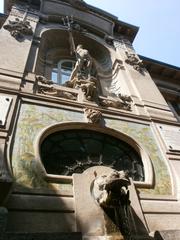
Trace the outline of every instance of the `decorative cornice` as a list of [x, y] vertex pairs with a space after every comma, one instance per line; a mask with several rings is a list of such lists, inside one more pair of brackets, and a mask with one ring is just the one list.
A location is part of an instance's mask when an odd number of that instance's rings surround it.
[[140, 59], [142, 60], [144, 65], [149, 72], [151, 76], [155, 76], [158, 77], [158, 76], [162, 78], [166, 81], [172, 82], [172, 81], [176, 83], [176, 84], [180, 84], [180, 67], [178, 67], [168, 64], [152, 59], [139, 55]]

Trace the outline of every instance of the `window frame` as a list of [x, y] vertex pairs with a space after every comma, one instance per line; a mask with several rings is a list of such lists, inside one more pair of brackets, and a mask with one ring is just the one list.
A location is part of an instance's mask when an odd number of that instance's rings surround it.
[[149, 156], [140, 144], [135, 140], [131, 137], [123, 133], [113, 129], [101, 127], [96, 127], [96, 129], [90, 124], [86, 123], [74, 122], [72, 123], [64, 123], [54, 124], [43, 129], [39, 134], [36, 139], [34, 143], [35, 153], [35, 158], [39, 163], [40, 167], [42, 171], [41, 171], [45, 179], [49, 182], [54, 183], [52, 182], [65, 183], [72, 183], [73, 181], [73, 176], [58, 175], [50, 174], [47, 173], [43, 164], [41, 160], [40, 147], [45, 138], [49, 136], [50, 134], [63, 130], [82, 129], [86, 130], [91, 130], [103, 133], [114, 137], [126, 142], [127, 143], [136, 150], [136, 151], [141, 157], [144, 168], [144, 177], [145, 177], [144, 181], [133, 181], [136, 186], [142, 188], [152, 188], [153, 186], [154, 176], [152, 164]]
[[[62, 81], [62, 74], [63, 76], [62, 72], [63, 72], [62, 68], [62, 64], [66, 62], [71, 62], [72, 64], [72, 69], [71, 73], [72, 72], [74, 67], [76, 63], [76, 61], [72, 59], [68, 59], [68, 58], [66, 59], [62, 59], [57, 62], [56, 66], [51, 69], [51, 80], [55, 83], [53, 84], [62, 85], [67, 81], [63, 82]], [[55, 73], [57, 74], [57, 81], [54, 81], [52, 77], [52, 74]], [[70, 77], [71, 75], [71, 74], [69, 75], [64, 72], [64, 76], [65, 75]]]

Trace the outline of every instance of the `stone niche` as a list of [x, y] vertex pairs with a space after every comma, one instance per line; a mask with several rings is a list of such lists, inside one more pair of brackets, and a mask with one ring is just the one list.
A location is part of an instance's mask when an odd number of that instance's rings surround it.
[[[36, 37], [41, 37], [40, 47], [39, 48], [37, 62], [36, 60], [35, 73], [38, 75], [45, 75], [46, 79], [50, 79], [51, 75], [50, 76], [51, 70], [51, 65], [55, 65], [61, 59], [70, 59], [76, 61], [75, 54], [72, 55], [69, 43], [69, 37], [68, 32], [64, 29], [56, 29], [55, 28], [45, 31]], [[108, 49], [101, 43], [91, 38], [86, 34], [82, 34], [77, 31], [73, 31], [73, 35], [75, 46], [82, 44], [84, 48], [88, 50], [91, 56], [95, 61], [101, 69], [105, 69], [107, 72], [112, 70], [112, 58], [110, 53]]]
[[[81, 174], [73, 174], [74, 195], [75, 201], [75, 210], [77, 227], [77, 231], [82, 233], [84, 239], [88, 240], [113, 239], [120, 240], [127, 239], [121, 233], [119, 229], [115, 224], [100, 206], [95, 199], [93, 189], [94, 187], [95, 173], [99, 176], [107, 175], [113, 172], [113, 169], [106, 167], [100, 166], [96, 166], [86, 170]], [[146, 225], [137, 194], [134, 186], [131, 180], [131, 185], [129, 186], [131, 206], [132, 219], [131, 220], [131, 230], [132, 236], [136, 239], [150, 239], [147, 230]]]
[[[132, 105], [133, 107], [132, 101], [126, 80], [125, 72], [123, 66], [123, 62], [118, 57], [115, 49], [109, 48], [105, 45], [102, 39], [94, 38], [86, 33], [81, 34], [79, 31], [73, 31], [73, 36], [75, 47], [82, 45], [82, 49], [88, 51], [91, 58], [92, 58], [91, 76], [90, 80], [84, 76], [82, 78], [78, 77], [78, 73], [72, 77], [72, 74], [64, 83], [57, 79], [53, 83], [53, 72], [55, 68], [58, 79], [61, 73], [59, 66], [64, 61], [76, 62], [75, 54], [72, 54], [69, 42], [69, 35], [66, 29], [61, 28], [59, 29], [51, 29], [42, 33], [41, 38], [40, 47], [39, 47], [37, 60], [34, 67], [36, 75], [43, 79], [48, 79], [43, 82], [47, 85], [37, 90], [38, 93], [50, 96], [64, 98], [80, 102], [94, 102], [104, 108], [110, 108], [121, 109], [127, 111], [133, 111]], [[65, 97], [64, 92], [68, 92]], [[69, 89], [65, 89], [66, 86]], [[76, 67], [74, 67], [73, 72]]]

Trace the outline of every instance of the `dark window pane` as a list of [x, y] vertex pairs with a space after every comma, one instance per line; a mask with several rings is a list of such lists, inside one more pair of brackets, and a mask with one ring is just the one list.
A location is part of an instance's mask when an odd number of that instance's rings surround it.
[[99, 166], [101, 165], [111, 167], [117, 170], [128, 170], [132, 178], [137, 181], [144, 181], [144, 170], [142, 162], [140, 157], [136, 151], [129, 145], [127, 143], [108, 135], [94, 131], [86, 130], [65, 130], [63, 131], [54, 133], [48, 136], [43, 142], [41, 146], [41, 158], [46, 170], [50, 174], [71, 175], [74, 173], [81, 173], [88, 168], [94, 166]]

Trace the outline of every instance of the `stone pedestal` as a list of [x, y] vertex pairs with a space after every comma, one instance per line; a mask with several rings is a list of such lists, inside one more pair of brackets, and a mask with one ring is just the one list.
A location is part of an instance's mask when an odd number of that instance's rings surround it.
[[[77, 228], [77, 232], [82, 232], [83, 238], [85, 240], [98, 239], [96, 240], [105, 239], [113, 239], [120, 240], [124, 239], [120, 232], [118, 228], [113, 222], [106, 214], [96, 201], [93, 195], [93, 188], [95, 177], [95, 171], [97, 176], [107, 175], [111, 173], [113, 169], [106, 167], [98, 166], [87, 169], [84, 173], [80, 174], [74, 174], [73, 177], [74, 189], [75, 205], [75, 209]], [[136, 239], [142, 238], [149, 239], [148, 231], [147, 230], [145, 220], [143, 215], [138, 197], [132, 180], [129, 188], [130, 192], [131, 210], [131, 217], [130, 222], [132, 235]]]
[[107, 240], [105, 239], [112, 240], [114, 239], [119, 240], [123, 240], [124, 238], [116, 227], [113, 223], [106, 215], [102, 208], [96, 202], [93, 196], [93, 183], [95, 179], [94, 171], [96, 171], [97, 176], [108, 174], [113, 170], [110, 168], [100, 166], [102, 167], [93, 167], [88, 169], [82, 174], [73, 174], [74, 193], [75, 201], [75, 209], [77, 228], [77, 232], [82, 232], [83, 240]]

